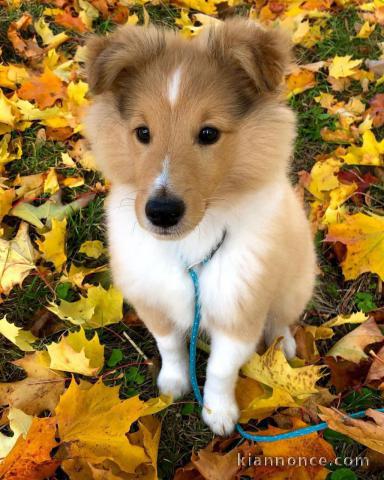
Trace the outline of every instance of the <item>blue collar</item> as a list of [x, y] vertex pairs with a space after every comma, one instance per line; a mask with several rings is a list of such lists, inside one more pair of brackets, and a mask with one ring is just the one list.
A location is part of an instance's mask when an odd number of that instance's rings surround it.
[[225, 239], [227, 235], [227, 230], [224, 230], [222, 236], [220, 240], [216, 245], [209, 253], [208, 255], [201, 260], [187, 267], [188, 272], [192, 269], [197, 268], [195, 267], [206, 265], [213, 257], [223, 244]]

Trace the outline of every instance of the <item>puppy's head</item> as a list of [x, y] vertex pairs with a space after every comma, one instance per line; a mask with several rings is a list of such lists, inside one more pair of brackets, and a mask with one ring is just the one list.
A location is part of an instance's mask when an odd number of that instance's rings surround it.
[[89, 86], [96, 98], [87, 118], [87, 131], [99, 165], [112, 183], [126, 184], [133, 192], [136, 215], [140, 225], [158, 237], [169, 238], [183, 236], [198, 225], [210, 205], [234, 201], [233, 197], [254, 190], [284, 173], [294, 134], [294, 121], [291, 111], [279, 100], [279, 91], [290, 56], [289, 43], [281, 31], [266, 30], [244, 19], [234, 19], [211, 28], [192, 41], [183, 39], [174, 32], [142, 27], [123, 27], [108, 37], [91, 39], [88, 45], [89, 56], [87, 66]]

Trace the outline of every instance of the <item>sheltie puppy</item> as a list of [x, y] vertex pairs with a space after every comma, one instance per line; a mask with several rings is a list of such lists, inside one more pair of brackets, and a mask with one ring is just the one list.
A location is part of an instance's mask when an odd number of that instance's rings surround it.
[[[87, 76], [94, 100], [86, 119], [87, 134], [99, 167], [112, 184], [106, 206], [111, 264], [114, 281], [156, 339], [162, 360], [158, 383], [160, 391], [178, 398], [190, 390], [186, 336], [192, 324], [194, 308], [194, 288], [186, 268], [194, 264], [199, 271], [202, 327], [212, 338], [204, 391], [203, 419], [214, 433], [223, 435], [231, 433], [240, 415], [234, 392], [239, 369], [253, 354], [261, 337], [269, 344], [280, 335], [287, 358], [294, 356], [296, 345], [289, 326], [296, 322], [311, 297], [315, 278], [315, 254], [306, 215], [290, 184], [288, 172], [295, 132], [295, 116], [282, 99], [281, 84], [291, 57], [289, 41], [282, 31], [265, 29], [253, 22], [238, 17], [207, 28], [202, 34], [191, 40], [182, 38], [177, 32], [152, 27], [123, 26], [109, 36], [91, 38], [88, 45]], [[205, 265], [199, 263], [210, 254], [211, 258]]]

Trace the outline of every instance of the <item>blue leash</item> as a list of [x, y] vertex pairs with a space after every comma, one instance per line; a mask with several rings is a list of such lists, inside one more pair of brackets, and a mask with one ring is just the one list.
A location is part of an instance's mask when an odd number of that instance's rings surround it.
[[[201, 318], [200, 287], [198, 272], [196, 271], [194, 266], [187, 268], [188, 273], [192, 280], [194, 288], [194, 317], [190, 341], [189, 361], [190, 373], [190, 379], [194, 395], [201, 407], [203, 407], [203, 399], [198, 385], [196, 373], [196, 360], [197, 344], [199, 329]], [[300, 437], [316, 432], [321, 431], [329, 427], [325, 421], [316, 425], [305, 427], [285, 433], [274, 435], [257, 435], [248, 433], [242, 428], [240, 424], [236, 424], [236, 429], [242, 437], [248, 440], [262, 442], [272, 442]], [[212, 257], [224, 241], [225, 233], [224, 234], [222, 240], [213, 252], [202, 262], [198, 265], [205, 265]], [[349, 414], [351, 418], [361, 418], [366, 416], [365, 410]], [[384, 408], [381, 408], [376, 410], [384, 413]]]

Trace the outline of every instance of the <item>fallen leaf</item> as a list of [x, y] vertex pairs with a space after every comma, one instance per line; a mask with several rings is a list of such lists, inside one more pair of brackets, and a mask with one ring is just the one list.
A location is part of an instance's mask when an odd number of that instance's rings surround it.
[[383, 381], [384, 379], [384, 345], [379, 351], [373, 358], [372, 364], [367, 375], [366, 381], [368, 382], [375, 381]]
[[51, 369], [91, 376], [97, 375], [103, 367], [104, 363], [104, 347], [100, 343], [97, 331], [91, 340], [86, 339], [84, 330], [81, 328], [76, 332], [72, 332], [67, 335], [62, 337], [58, 343], [54, 342], [47, 346], [47, 350], [50, 358], [50, 367]]
[[361, 27], [357, 35], [355, 36], [358, 38], [364, 39], [369, 38], [372, 33], [374, 32], [376, 25], [377, 24], [373, 24], [371, 25], [367, 20]]
[[369, 101], [370, 107], [366, 110], [366, 115], [368, 115], [372, 118], [372, 122], [374, 127], [378, 128], [384, 125], [384, 93], [378, 93]]
[[315, 75], [314, 71], [301, 69], [291, 74], [290, 74], [286, 80], [286, 86], [287, 94], [288, 98], [303, 92], [315, 86], [316, 84]]
[[0, 333], [13, 343], [19, 348], [24, 351], [35, 351], [31, 344], [35, 342], [37, 339], [31, 332], [24, 330], [11, 323], [7, 321], [6, 316], [4, 316], [0, 321]]
[[384, 453], [384, 413], [381, 413], [372, 409], [366, 410], [366, 415], [374, 421], [354, 419], [343, 413], [335, 409], [331, 409], [323, 406], [319, 406], [320, 412], [320, 418], [324, 421], [328, 423], [328, 427], [351, 438], [377, 452]]
[[36, 268], [35, 262], [37, 258], [37, 254], [31, 242], [28, 232], [28, 225], [22, 222], [14, 239], [9, 241], [0, 239], [0, 293], [8, 294], [15, 285], [21, 285], [23, 281], [30, 272]]
[[54, 17], [55, 23], [68, 29], [76, 31], [80, 33], [84, 33], [88, 31], [87, 27], [84, 23], [81, 18], [73, 16], [69, 11], [64, 11], [57, 13]]
[[343, 337], [328, 351], [327, 356], [340, 357], [351, 362], [358, 363], [362, 360], [368, 358], [368, 355], [363, 351], [368, 345], [379, 342], [384, 341], [384, 337], [373, 318], [371, 318]]
[[15, 195], [15, 190], [13, 189], [3, 189], [0, 185], [0, 224], [4, 217], [4, 216], [8, 214], [12, 207], [12, 202], [14, 201]]
[[106, 290], [100, 285], [96, 286], [91, 286], [88, 290], [88, 297], [81, 297], [77, 302], [68, 302], [62, 299], [59, 305], [52, 304], [48, 309], [63, 320], [67, 320], [76, 325], [80, 325], [86, 328], [97, 328], [114, 323], [119, 322], [122, 318], [122, 312], [123, 298], [120, 291], [113, 287]]
[[83, 242], [79, 250], [79, 253], [85, 253], [88, 257], [96, 259], [98, 258], [105, 253], [106, 250], [102, 242], [98, 240], [92, 240], [94, 241], [89, 241]]
[[368, 317], [364, 312], [360, 311], [349, 315], [339, 315], [332, 319], [322, 324], [322, 327], [328, 327], [326, 328], [340, 326], [346, 324], [359, 324], [363, 323], [368, 320]]
[[[320, 458], [326, 459], [326, 464], [335, 461], [335, 453], [332, 446], [328, 443], [316, 433], [312, 433], [303, 437], [298, 437], [269, 443], [265, 442], [258, 442], [258, 445], [262, 448], [263, 456], [257, 457], [259, 461], [245, 471], [243, 475], [252, 474], [255, 480], [271, 479], [300, 479], [305, 480], [320, 479], [324, 479], [328, 476], [329, 471], [320, 460]], [[276, 435], [308, 426], [298, 418], [292, 417], [292, 426], [289, 430], [283, 429], [277, 427], [269, 426], [267, 430], [263, 430], [263, 435]], [[297, 458], [317, 459], [318, 460], [302, 464], [297, 462], [294, 466], [290, 466], [289, 458]], [[274, 459], [285, 458], [282, 467], [281, 462], [276, 465], [270, 466], [270, 463], [262, 461], [265, 457]]]
[[49, 168], [48, 172], [44, 181], [44, 188], [43, 186], [44, 193], [49, 194], [54, 194], [58, 192], [60, 187], [59, 188], [59, 183], [57, 177], [56, 172], [54, 168]]
[[32, 415], [38, 415], [47, 410], [53, 412], [59, 400], [60, 395], [64, 390], [64, 379], [62, 374], [53, 371], [46, 366], [41, 360], [40, 355], [36, 352], [14, 362], [15, 365], [24, 369], [27, 375], [25, 379], [16, 382], [4, 383], [0, 383], [0, 402], [3, 406], [7, 405], [18, 408], [27, 414]]
[[327, 355], [324, 359], [325, 363], [329, 368], [331, 375], [330, 383], [335, 387], [337, 393], [344, 392], [346, 389], [351, 390], [354, 386], [359, 387], [364, 383], [369, 369], [370, 363], [368, 360], [364, 360], [358, 363], [356, 363], [339, 358], [334, 358]]
[[65, 241], [67, 221], [66, 218], [59, 220], [52, 218], [52, 229], [44, 235], [44, 240], [37, 240], [36, 243], [38, 244], [39, 248], [42, 253], [45, 260], [54, 264], [56, 270], [60, 271], [67, 259], [65, 252]]
[[49, 69], [46, 67], [42, 75], [33, 77], [22, 85], [18, 91], [18, 96], [22, 99], [31, 101], [35, 101], [39, 108], [44, 109], [53, 106], [58, 99], [63, 99], [65, 92], [63, 82]]
[[336, 79], [348, 77], [352, 76], [356, 71], [356, 67], [360, 66], [363, 60], [352, 60], [352, 55], [340, 56], [336, 55], [333, 59], [329, 67], [329, 75]]
[[70, 386], [62, 396], [56, 410], [60, 438], [65, 445], [68, 458], [86, 458], [89, 464], [97, 465], [106, 460], [113, 461], [123, 472], [134, 473], [139, 465], [150, 462], [150, 459], [146, 453], [143, 446], [133, 445], [126, 436], [133, 422], [139, 419], [146, 412], [146, 404], [137, 397], [132, 397], [122, 402], [119, 398], [119, 387], [106, 387], [101, 380], [93, 385], [82, 382], [78, 386], [73, 379]]
[[21, 436], [25, 439], [32, 422], [33, 418], [32, 416], [25, 414], [22, 410], [12, 407], [14, 408], [10, 408], [8, 414], [9, 426], [13, 433], [13, 436], [7, 436], [1, 433], [0, 434], [0, 463], [1, 459], [5, 458], [12, 449], [16, 443], [19, 437]]
[[347, 164], [354, 165], [364, 165], [383, 166], [384, 162], [382, 157], [384, 153], [384, 139], [380, 142], [377, 141], [373, 132], [369, 130], [363, 133], [363, 143], [361, 147], [353, 146], [349, 147], [346, 155], [342, 155], [342, 157]]
[[322, 367], [316, 366], [306, 366], [298, 368], [291, 368], [276, 340], [263, 355], [255, 354], [247, 364], [241, 368], [242, 373], [252, 379], [269, 388], [269, 394], [265, 393], [259, 397], [256, 397], [246, 409], [248, 412], [247, 417], [249, 417], [251, 411], [264, 410], [273, 406], [294, 406], [298, 402], [303, 401], [319, 391], [316, 386], [317, 381], [322, 377]]
[[0, 478], [6, 480], [42, 480], [54, 474], [60, 463], [61, 462], [51, 458], [51, 452], [58, 444], [55, 439], [56, 431], [56, 418], [34, 418], [25, 439], [21, 435], [18, 439], [14, 447], [0, 465]]
[[340, 242], [347, 246], [347, 253], [345, 258], [341, 265], [345, 279], [348, 280], [356, 279], [359, 275], [365, 272], [377, 273], [382, 280], [384, 280], [384, 218], [375, 214], [368, 215], [360, 213], [344, 217], [343, 223], [336, 223], [330, 226], [326, 237], [326, 241], [331, 242]]
[[38, 62], [43, 56], [44, 52], [38, 45], [35, 38], [25, 40], [21, 37], [20, 32], [26, 29], [30, 25], [32, 24], [32, 16], [28, 13], [24, 13], [18, 20], [10, 23], [7, 33], [8, 38], [12, 44], [16, 52], [21, 56], [32, 62]]

